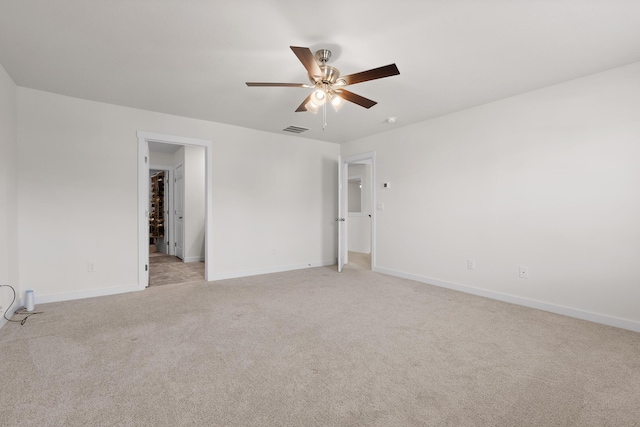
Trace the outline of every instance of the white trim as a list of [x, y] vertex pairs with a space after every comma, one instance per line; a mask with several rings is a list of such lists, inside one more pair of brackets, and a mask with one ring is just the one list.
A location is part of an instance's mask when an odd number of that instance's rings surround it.
[[384, 274], [411, 280], [475, 295], [553, 313], [606, 325], [628, 330], [636, 332], [640, 332], [640, 322], [633, 321], [604, 315], [568, 307], [511, 295], [470, 286], [397, 271], [383, 268], [374, 268], [373, 271]]
[[[376, 152], [373, 151], [344, 157], [342, 159], [343, 164], [356, 163], [365, 160], [370, 160], [371, 166], [371, 171], [370, 200], [371, 204], [370, 208], [371, 216], [371, 267], [374, 272], [377, 264], [376, 255], [377, 252], [376, 247], [376, 219], [377, 215], [376, 208], [376, 190], [377, 186], [376, 169]], [[348, 246], [347, 248], [347, 254], [348, 252]]]
[[138, 236], [138, 251], [139, 255], [138, 264], [139, 273], [137, 290], [146, 288], [144, 266], [148, 261], [145, 257], [143, 245], [148, 245], [148, 218], [144, 214], [147, 202], [142, 195], [146, 193], [143, 187], [145, 174], [148, 175], [148, 165], [144, 161], [144, 147], [150, 142], [157, 142], [182, 145], [200, 146], [205, 148], [205, 280], [210, 280], [214, 268], [212, 256], [213, 235], [212, 218], [212, 187], [211, 183], [212, 177], [213, 141], [153, 133], [141, 131], [137, 131], [138, 145], [138, 166], [139, 170], [138, 179]]
[[[10, 306], [6, 312], [8, 318], [11, 318], [16, 310], [20, 307], [22, 306], [22, 299], [18, 298], [17, 292], [16, 294], [16, 299], [12, 305]], [[2, 316], [0, 318], [0, 330], [5, 324], [10, 323], [4, 318], [5, 308], [4, 306], [0, 311], [2, 312]], [[3, 285], [1, 286], [6, 287], [4, 286], [8, 287], [9, 286]]]
[[[112, 295], [132, 292], [140, 290], [138, 284], [134, 285], [130, 285], [118, 287], [95, 289], [55, 294], [47, 294], [43, 295], [39, 294], [35, 294], [34, 299], [37, 312], [38, 305], [48, 303], [74, 300]], [[22, 299], [20, 301], [22, 304]]]
[[205, 257], [185, 257], [183, 260], [184, 263], [199, 262], [203, 262], [205, 261]]
[[[175, 256], [175, 247], [174, 242], [175, 232], [174, 227], [175, 219], [173, 218], [174, 206], [174, 193], [175, 189], [173, 186], [175, 172], [175, 168], [173, 168], [168, 171], [168, 181], [165, 187], [165, 193], [168, 188], [168, 206], [167, 217], [169, 222], [168, 233], [169, 234], [168, 255]], [[165, 227], [165, 231], [168, 229]]]
[[160, 165], [149, 164], [149, 169], [152, 170], [170, 171], [173, 167], [172, 166]]
[[[185, 226], [186, 222], [185, 205], [186, 193], [185, 182], [185, 171], [184, 162], [176, 164], [173, 170], [172, 179], [170, 183], [171, 187], [171, 212], [170, 214], [172, 218], [171, 228], [171, 233], [174, 237], [174, 244], [172, 249], [172, 255], [177, 257], [177, 231], [178, 218], [182, 218], [182, 240], [180, 245], [182, 252], [182, 258], [178, 257], [180, 259], [184, 262], [184, 258], [186, 250], [185, 245]], [[182, 211], [181, 212], [182, 217], [178, 216], [176, 210], [176, 195], [177, 193], [176, 188], [180, 189]], [[178, 169], [180, 169], [181, 179], [180, 185], [177, 185], [177, 177], [176, 177]]]
[[137, 131], [137, 137], [145, 139], [148, 142], [155, 142], [172, 144], [183, 145], [204, 146], [208, 146], [213, 141], [200, 139], [170, 135], [141, 131]]
[[306, 263], [308, 264], [301, 264], [285, 266], [264, 268], [238, 272], [225, 273], [214, 275], [209, 279], [214, 281], [221, 280], [239, 278], [267, 274], [276, 273], [309, 268], [328, 266], [335, 265], [335, 260], [325, 260], [325, 261]]
[[148, 258], [149, 236], [148, 208], [149, 206], [149, 189], [147, 184], [149, 180], [148, 175], [149, 175], [148, 142], [143, 138], [138, 135], [138, 236], [138, 282], [140, 289], [144, 289], [148, 284]]

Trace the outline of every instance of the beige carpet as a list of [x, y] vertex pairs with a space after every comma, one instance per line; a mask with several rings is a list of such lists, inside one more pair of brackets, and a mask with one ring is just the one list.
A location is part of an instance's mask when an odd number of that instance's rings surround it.
[[24, 326], [12, 323], [0, 329], [0, 424], [10, 426], [174, 426], [178, 425], [233, 426], [640, 426], [640, 334], [538, 311], [379, 274], [351, 264], [339, 275], [332, 266], [216, 282], [161, 286], [134, 293], [35, 306], [45, 314], [31, 317]]

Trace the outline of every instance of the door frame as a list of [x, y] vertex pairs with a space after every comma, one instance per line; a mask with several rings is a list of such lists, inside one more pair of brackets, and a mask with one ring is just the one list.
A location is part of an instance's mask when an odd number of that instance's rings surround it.
[[[339, 166], [344, 172], [341, 177], [341, 183], [345, 196], [345, 200], [348, 200], [348, 165], [352, 163], [356, 163], [368, 160], [371, 162], [370, 208], [371, 216], [371, 270], [375, 272], [376, 266], [376, 212], [376, 190], [377, 186], [376, 175], [376, 152], [373, 151], [344, 157], [341, 157], [341, 163]], [[346, 247], [346, 253], [344, 254], [345, 264], [348, 263], [348, 229], [349, 225], [347, 220], [345, 233]], [[340, 217], [348, 218], [348, 206], [344, 206], [348, 203], [342, 203]]]
[[149, 172], [148, 142], [156, 142], [180, 145], [199, 146], [205, 148], [205, 280], [209, 281], [213, 274], [214, 269], [213, 262], [213, 252], [212, 247], [213, 243], [212, 210], [212, 174], [213, 142], [209, 140], [199, 139], [141, 131], [137, 131], [138, 147], [138, 266], [138, 288], [141, 290], [147, 288], [148, 266], [149, 232], [148, 210], [149, 190], [147, 183]]
[[[185, 198], [185, 172], [184, 163], [178, 163], [173, 170], [173, 176], [171, 184], [172, 192], [173, 192], [171, 201], [172, 203], [172, 210], [170, 215], [172, 216], [172, 231], [174, 238], [173, 255], [180, 259], [181, 262], [185, 263], [185, 224], [184, 220]], [[177, 257], [177, 222], [176, 218], [177, 216], [176, 207], [177, 181], [177, 173], [179, 168], [182, 168], [181, 186], [180, 190], [182, 210], [182, 237], [181, 241], [182, 257]]]

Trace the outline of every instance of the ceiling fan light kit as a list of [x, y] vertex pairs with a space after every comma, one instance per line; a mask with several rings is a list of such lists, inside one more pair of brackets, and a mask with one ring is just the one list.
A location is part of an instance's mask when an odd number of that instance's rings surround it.
[[308, 111], [315, 115], [322, 106], [325, 119], [323, 129], [326, 127], [326, 105], [328, 99], [335, 112], [339, 110], [346, 101], [356, 104], [368, 109], [378, 103], [344, 89], [345, 86], [400, 74], [397, 66], [393, 64], [341, 77], [338, 69], [326, 64], [331, 56], [331, 51], [327, 49], [319, 49], [314, 56], [309, 48], [303, 47], [289, 46], [306, 69], [311, 85], [299, 83], [279, 83], [245, 82], [248, 87], [293, 87], [312, 88], [316, 89], [301, 103], [295, 111], [299, 112]]

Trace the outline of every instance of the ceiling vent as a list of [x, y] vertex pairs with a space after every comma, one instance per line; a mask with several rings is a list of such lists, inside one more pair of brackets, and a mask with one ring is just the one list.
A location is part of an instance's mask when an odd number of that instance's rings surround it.
[[298, 134], [306, 131], [310, 129], [306, 128], [295, 126], [289, 126], [282, 131], [294, 133]]

